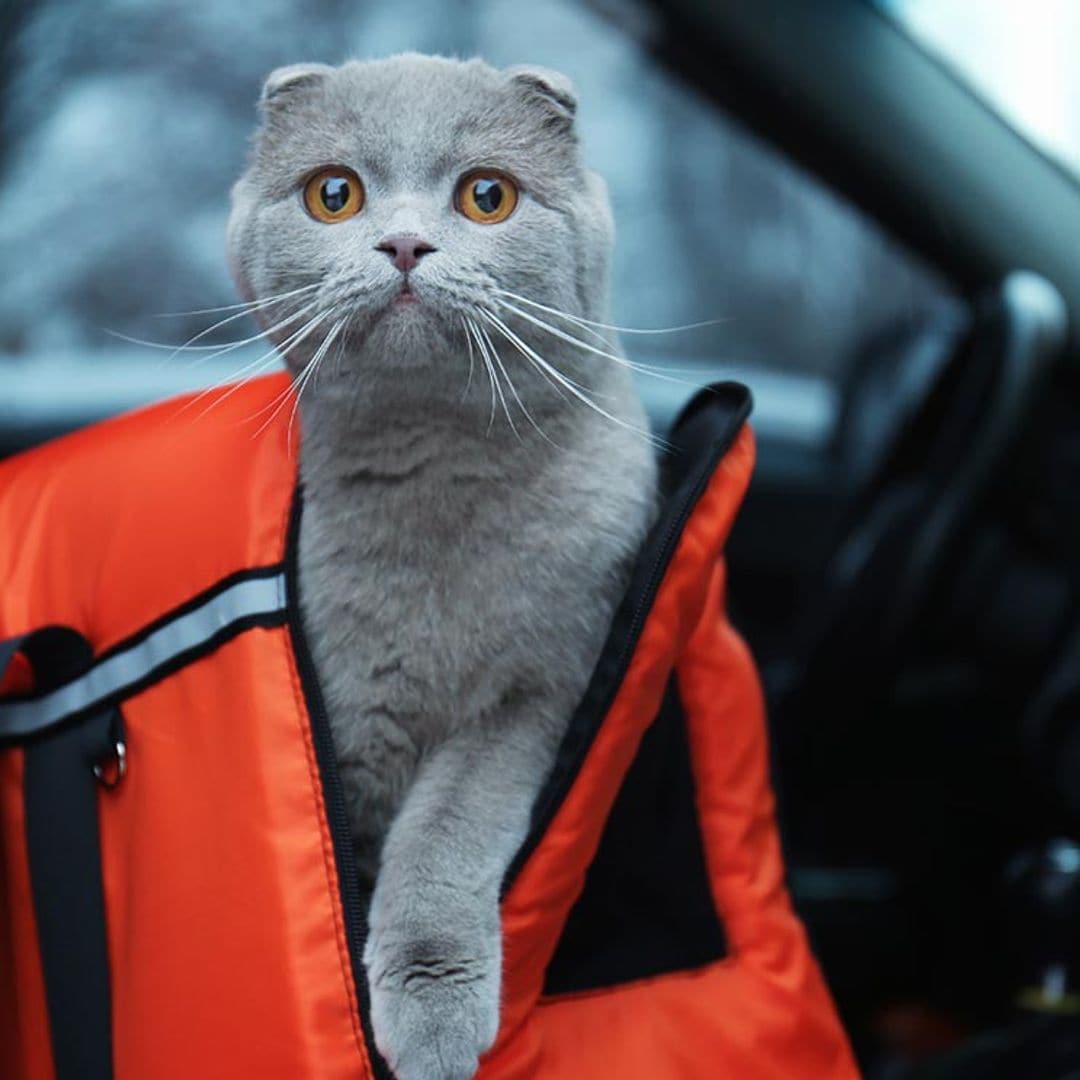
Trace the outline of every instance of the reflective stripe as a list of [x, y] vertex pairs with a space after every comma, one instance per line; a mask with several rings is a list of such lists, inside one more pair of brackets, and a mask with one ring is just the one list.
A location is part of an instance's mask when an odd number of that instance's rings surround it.
[[178, 659], [221, 637], [236, 623], [260, 616], [284, 612], [286, 608], [285, 576], [283, 572], [270, 577], [262, 576], [239, 580], [197, 606], [165, 623], [131, 646], [111, 654], [74, 680], [39, 698], [0, 705], [0, 738], [20, 737], [39, 732], [76, 713], [84, 712], [107, 700], [122, 697], [125, 691], [144, 683], [158, 671], [167, 668]]

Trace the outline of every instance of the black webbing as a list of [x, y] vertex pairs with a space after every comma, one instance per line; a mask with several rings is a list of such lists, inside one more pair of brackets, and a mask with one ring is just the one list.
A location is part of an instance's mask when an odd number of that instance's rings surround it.
[[[31, 884], [45, 984], [55, 1070], [58, 1080], [109, 1080], [112, 1075], [111, 1003], [97, 808], [98, 784], [93, 768], [109, 756], [118, 728], [118, 718], [110, 708], [58, 727], [26, 743], [24, 779], [27, 842]], [[66, 627], [49, 627], [0, 644], [0, 679], [17, 651], [31, 663], [37, 693], [45, 692], [83, 672], [92, 662], [92, 652], [84, 637]]]
[[80, 674], [90, 665], [92, 654], [90, 647], [83, 635], [66, 626], [50, 625], [22, 635], [0, 641], [0, 683], [16, 654], [22, 653], [29, 662], [34, 673], [35, 683], [34, 694], [43, 693]]

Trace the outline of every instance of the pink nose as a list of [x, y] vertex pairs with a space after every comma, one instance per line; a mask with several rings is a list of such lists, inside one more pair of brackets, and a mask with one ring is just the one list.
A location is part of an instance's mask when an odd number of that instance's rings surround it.
[[388, 236], [382, 239], [376, 246], [376, 250], [384, 252], [391, 257], [394, 266], [403, 273], [407, 272], [416, 266], [423, 255], [434, 252], [436, 248], [418, 236], [401, 234]]

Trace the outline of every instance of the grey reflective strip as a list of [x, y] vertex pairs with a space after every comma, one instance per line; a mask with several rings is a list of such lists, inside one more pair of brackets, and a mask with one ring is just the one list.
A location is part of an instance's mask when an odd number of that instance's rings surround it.
[[159, 627], [144, 639], [98, 663], [84, 675], [40, 698], [0, 706], [0, 737], [22, 736], [47, 728], [67, 716], [92, 707], [98, 702], [121, 695], [125, 689], [136, 685], [183, 654], [196, 649], [239, 621], [286, 610], [285, 574], [275, 576], [243, 579], [194, 608]]

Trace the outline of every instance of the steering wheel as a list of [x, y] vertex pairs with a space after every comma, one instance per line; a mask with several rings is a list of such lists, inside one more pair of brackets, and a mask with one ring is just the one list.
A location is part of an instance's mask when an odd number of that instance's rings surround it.
[[879, 408], [880, 426], [866, 432], [866, 383], [858, 383], [842, 415], [840, 429], [854, 463], [856, 490], [851, 517], [826, 574], [787, 691], [804, 697], [813, 686], [835, 694], [836, 679], [842, 679], [846, 691], [869, 700], [889, 683], [936, 583], [957, 550], [957, 541], [1011, 453], [1064, 345], [1067, 322], [1064, 300], [1050, 282], [1029, 272], [1014, 272], [974, 303], [968, 325], [954, 321], [936, 326], [933, 338], [938, 347], [920, 356], [909, 349], [903, 359], [916, 362], [885, 385], [891, 391], [907, 376], [906, 395], [896, 391], [893, 410]]

